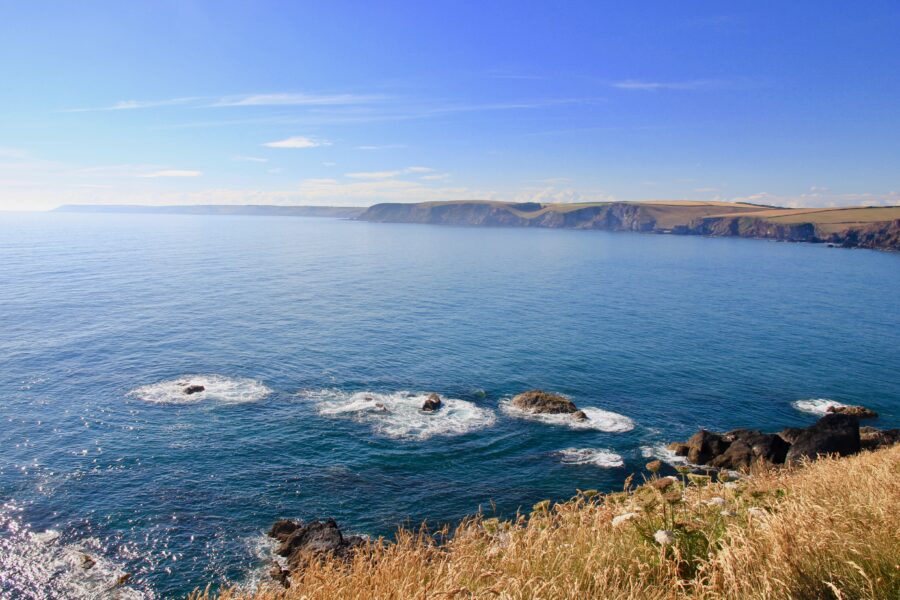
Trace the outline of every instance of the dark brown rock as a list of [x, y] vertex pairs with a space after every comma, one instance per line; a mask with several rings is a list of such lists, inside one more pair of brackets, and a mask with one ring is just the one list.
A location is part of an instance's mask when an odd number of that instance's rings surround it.
[[845, 456], [857, 453], [861, 449], [859, 424], [856, 418], [845, 414], [831, 413], [824, 416], [816, 423], [798, 435], [788, 452], [786, 458], [786, 462], [791, 464], [796, 463], [804, 458], [815, 459], [818, 455], [833, 454]]
[[579, 421], [585, 421], [589, 420], [589, 418], [585, 412], [581, 410], [578, 410], [571, 414], [573, 418]]
[[282, 566], [276, 562], [273, 565], [269, 572], [270, 576], [277, 582], [285, 588], [290, 588], [290, 571], [286, 569], [282, 568]]
[[793, 444], [797, 438], [804, 430], [803, 428], [789, 427], [784, 429], [777, 434], [782, 439], [789, 444]]
[[861, 448], [867, 450], [872, 450], [900, 443], [900, 429], [879, 430], [873, 427], [860, 427], [860, 436]]
[[776, 434], [767, 434], [755, 430], [739, 429], [726, 433], [723, 437], [731, 442], [728, 448], [721, 454], [713, 458], [709, 463], [712, 467], [738, 470], [747, 469], [753, 464], [760, 461], [772, 464], [782, 464], [790, 447], [786, 441]]
[[687, 441], [688, 453], [687, 455], [688, 461], [694, 464], [706, 464], [715, 457], [725, 452], [730, 444], [730, 441], [720, 434], [701, 429]]
[[440, 397], [437, 393], [431, 393], [428, 397], [423, 403], [422, 410], [427, 411], [434, 411], [438, 409], [442, 406], [442, 401]]
[[561, 395], [540, 390], [530, 390], [516, 396], [512, 400], [512, 405], [519, 409], [534, 413], [543, 414], [557, 414], [574, 413], [578, 411], [576, 405], [570, 400]]
[[[365, 539], [358, 536], [344, 537], [333, 518], [322, 521], [314, 521], [307, 523], [278, 521], [270, 531], [270, 535], [281, 542], [275, 550], [275, 554], [287, 558], [288, 568], [293, 569], [302, 568], [310, 557], [316, 558], [328, 555], [340, 558], [347, 558], [353, 549], [365, 544]], [[294, 525], [293, 529], [285, 523], [290, 523]]]
[[205, 386], [197, 384], [192, 384], [184, 388], [184, 393], [188, 395], [205, 391]]
[[878, 419], [878, 413], [872, 410], [862, 406], [830, 406], [826, 409], [828, 413], [844, 414], [845, 415], [852, 416], [860, 420], [867, 419]]
[[684, 443], [678, 442], [673, 442], [667, 445], [667, 449], [673, 452], [677, 456], [682, 457], [686, 457], [688, 454], [690, 449], [688, 445]]

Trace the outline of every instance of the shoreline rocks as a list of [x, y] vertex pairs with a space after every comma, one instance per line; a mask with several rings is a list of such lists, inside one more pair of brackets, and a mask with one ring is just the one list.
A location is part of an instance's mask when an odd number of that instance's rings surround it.
[[329, 556], [348, 560], [353, 551], [365, 545], [366, 539], [360, 536], [344, 536], [334, 519], [329, 518], [323, 521], [304, 522], [285, 519], [278, 520], [272, 526], [267, 535], [279, 542], [274, 553], [286, 559], [286, 569], [276, 562], [269, 574], [276, 580], [288, 588], [290, 573], [303, 568], [310, 560]]
[[191, 384], [184, 388], [184, 392], [186, 395], [190, 395], [201, 392], [205, 391], [205, 386], [197, 384]]
[[431, 412], [439, 409], [442, 405], [442, 401], [440, 396], [436, 393], [431, 393], [423, 403], [422, 410]]
[[685, 458], [689, 463], [719, 469], [745, 471], [757, 463], [773, 465], [793, 465], [805, 459], [815, 460], [820, 455], [836, 454], [842, 457], [855, 454], [862, 450], [871, 450], [900, 443], [900, 429], [882, 430], [872, 427], [859, 427], [859, 418], [874, 418], [875, 412], [863, 406], [829, 408], [829, 412], [808, 428], [787, 427], [776, 434], [747, 429], [738, 429], [723, 433], [719, 433], [701, 429], [684, 443], [674, 442], [666, 447], [676, 455]]

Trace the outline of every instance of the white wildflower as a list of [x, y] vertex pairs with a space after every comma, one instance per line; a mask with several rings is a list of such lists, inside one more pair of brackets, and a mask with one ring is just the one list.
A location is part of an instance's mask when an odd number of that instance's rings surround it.
[[654, 536], [655, 541], [661, 545], [665, 545], [672, 544], [675, 540], [674, 533], [669, 530], [657, 530]]
[[613, 526], [616, 527], [638, 516], [638, 512], [630, 512], [617, 516], [613, 518], [612, 523]]

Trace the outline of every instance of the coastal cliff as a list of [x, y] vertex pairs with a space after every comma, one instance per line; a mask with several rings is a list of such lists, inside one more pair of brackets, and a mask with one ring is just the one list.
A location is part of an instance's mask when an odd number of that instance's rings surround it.
[[488, 201], [454, 201], [407, 204], [387, 203], [374, 205], [360, 215], [359, 220], [387, 223], [414, 223], [465, 226], [526, 227], [585, 229], [687, 235], [726, 236], [771, 239], [780, 241], [829, 243], [838, 246], [900, 251], [900, 207], [873, 207], [830, 209], [781, 209], [774, 207], [749, 204], [716, 202], [620, 202], [577, 204], [508, 203]]

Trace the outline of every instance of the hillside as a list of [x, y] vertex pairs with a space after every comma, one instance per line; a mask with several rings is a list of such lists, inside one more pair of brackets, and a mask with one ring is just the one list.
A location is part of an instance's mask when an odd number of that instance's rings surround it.
[[742, 203], [686, 201], [626, 202], [568, 204], [508, 203], [492, 201], [451, 201], [410, 204], [390, 203], [373, 205], [357, 218], [372, 222], [419, 223], [472, 226], [500, 226], [593, 229], [688, 235], [733, 236], [773, 239], [783, 241], [826, 242], [838, 245], [900, 251], [900, 207], [868, 207], [789, 209]]
[[[712, 482], [705, 476], [658, 477], [649, 463], [644, 484], [605, 496], [589, 490], [562, 504], [538, 503], [530, 516], [507, 521], [476, 516], [460, 525], [444, 544], [435, 544], [432, 536], [400, 531], [395, 542], [371, 542], [347, 561], [325, 558], [312, 562], [292, 578], [288, 590], [273, 582], [254, 592], [235, 590], [222, 593], [221, 599], [270, 600], [353, 598], [457, 598], [576, 599], [587, 598], [675, 600], [774, 599], [883, 599], [900, 597], [900, 511], [894, 510], [900, 501], [900, 445], [851, 457], [823, 459], [799, 468], [759, 471], [738, 481]], [[213, 598], [199, 592], [193, 600]]]

